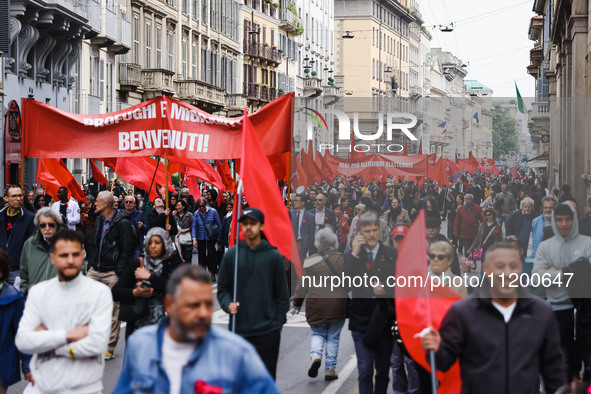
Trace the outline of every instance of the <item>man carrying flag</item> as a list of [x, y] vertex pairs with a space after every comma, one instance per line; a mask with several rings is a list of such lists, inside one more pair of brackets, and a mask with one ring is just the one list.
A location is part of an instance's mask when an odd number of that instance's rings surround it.
[[265, 217], [262, 211], [256, 208], [250, 207], [245, 209], [239, 220], [241, 227], [246, 239], [238, 244], [238, 266], [237, 275], [239, 279], [236, 294], [237, 302], [233, 302], [235, 264], [237, 249], [235, 245], [225, 253], [218, 273], [218, 289], [217, 298], [223, 310], [235, 316], [236, 322], [236, 333], [242, 336], [254, 346], [269, 372], [275, 380], [282, 326], [286, 321], [286, 314], [289, 309], [289, 298], [282, 256], [263, 236]]
[[540, 393], [540, 375], [547, 393], [554, 393], [564, 382], [564, 365], [560, 350], [560, 338], [557, 324], [550, 306], [543, 300], [533, 297], [527, 289], [509, 286], [509, 277], [521, 277], [522, 265], [519, 252], [511, 243], [501, 242], [488, 249], [483, 267], [485, 282], [471, 297], [455, 302], [447, 312], [438, 331], [432, 329], [420, 339], [424, 350], [434, 350], [437, 369], [447, 371], [459, 359], [463, 393]]

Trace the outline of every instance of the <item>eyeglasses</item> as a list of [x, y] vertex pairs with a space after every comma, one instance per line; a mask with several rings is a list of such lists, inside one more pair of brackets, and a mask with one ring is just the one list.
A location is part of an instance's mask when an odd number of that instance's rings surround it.
[[439, 259], [437, 260], [442, 260], [446, 258], [451, 257], [447, 254], [428, 254], [429, 258], [432, 260]]
[[56, 223], [50, 222], [52, 223], [41, 223], [39, 224], [39, 228], [43, 229], [48, 226], [50, 228], [54, 228], [56, 227]]

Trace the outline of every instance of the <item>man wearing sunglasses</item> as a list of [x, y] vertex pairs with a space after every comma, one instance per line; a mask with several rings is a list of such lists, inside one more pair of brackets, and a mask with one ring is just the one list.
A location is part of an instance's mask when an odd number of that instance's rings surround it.
[[35, 232], [24, 244], [20, 262], [20, 270], [21, 282], [19, 290], [27, 297], [30, 288], [38, 283], [55, 277], [57, 274], [55, 267], [51, 264], [49, 250], [50, 240], [59, 229], [65, 228], [60, 214], [47, 206], [38, 210], [34, 218]]

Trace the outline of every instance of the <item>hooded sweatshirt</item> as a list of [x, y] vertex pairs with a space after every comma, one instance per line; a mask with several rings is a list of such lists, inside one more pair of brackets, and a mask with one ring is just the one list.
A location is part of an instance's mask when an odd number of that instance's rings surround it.
[[[566, 284], [569, 278], [561, 274], [561, 270], [581, 257], [591, 260], [591, 237], [580, 235], [578, 229], [578, 222], [573, 208], [573, 224], [570, 232], [565, 238], [561, 235], [555, 222], [555, 210], [552, 215], [552, 228], [554, 232], [554, 236], [540, 243], [535, 256], [532, 274], [538, 274], [543, 284], [549, 280], [542, 280], [549, 277], [552, 281], [551, 286], [544, 286], [548, 301], [554, 310], [563, 310], [573, 308], [573, 305], [568, 295]], [[554, 283], [559, 274], [561, 276], [562, 284]], [[555, 267], [557, 271], [548, 271], [550, 267]]]
[[[289, 297], [283, 262], [283, 258], [276, 248], [269, 244], [265, 239], [260, 244], [252, 249], [243, 240], [239, 244], [237, 294], [237, 300], [240, 304], [237, 315], [236, 324], [236, 333], [244, 337], [262, 335], [280, 329], [286, 321], [286, 314], [289, 309]], [[223, 310], [229, 312], [228, 305], [232, 302], [236, 246], [232, 247], [224, 254], [218, 276], [218, 289], [217, 298]]]

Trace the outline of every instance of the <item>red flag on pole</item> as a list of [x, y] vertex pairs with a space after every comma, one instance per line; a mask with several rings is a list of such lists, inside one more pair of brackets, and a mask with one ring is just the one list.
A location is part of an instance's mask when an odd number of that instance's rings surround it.
[[403, 153], [404, 156], [408, 156], [408, 142], [406, 139], [404, 148]]
[[356, 151], [355, 148], [356, 145], [354, 133], [353, 133], [351, 137], [351, 152], [349, 156], [351, 159], [355, 159], [362, 158], [364, 155], [364, 153]]
[[[433, 294], [427, 286], [409, 286], [395, 287], [396, 314], [399, 331], [406, 348], [414, 360], [430, 372], [430, 366], [426, 359], [426, 353], [422, 347], [420, 339], [414, 336], [429, 326], [439, 330], [440, 324], [448, 310], [455, 301], [462, 296], [447, 287], [436, 287]], [[396, 267], [396, 273], [397, 283], [403, 277], [408, 279], [406, 283], [410, 283], [412, 277], [428, 278], [428, 267], [426, 237], [426, 222], [425, 213], [422, 209], [410, 228], [399, 249]], [[459, 364], [457, 361], [446, 373], [436, 372], [441, 385], [437, 391], [441, 394], [456, 394], [460, 392], [461, 386]]]
[[283, 256], [292, 262], [298, 277], [303, 273], [297, 247], [291, 247], [296, 244], [289, 215], [277, 185], [270, 163], [265, 155], [254, 129], [245, 111], [244, 110], [243, 123], [243, 132], [242, 155], [240, 174], [242, 179], [245, 195], [250, 205], [259, 209], [263, 212], [266, 218], [264, 232], [270, 244], [276, 247]]
[[59, 159], [44, 158], [40, 158], [38, 164], [36, 177], [38, 181], [46, 190], [47, 194], [53, 197], [57, 202], [58, 198], [57, 194], [59, 187], [63, 186], [68, 188], [69, 192], [69, 196], [82, 201], [86, 201], [87, 198], [84, 194], [80, 186], [73, 176], [65, 166]]
[[92, 175], [95, 181], [96, 181], [100, 184], [104, 185], [108, 185], [108, 181], [107, 180], [94, 161], [94, 159], [89, 159], [90, 164], [92, 171]]
[[216, 160], [217, 170], [221, 177], [224, 185], [225, 189], [231, 193], [234, 193], [235, 189], [235, 182], [230, 170], [228, 164], [226, 160]]
[[437, 182], [439, 186], [447, 185], [447, 175], [443, 157], [437, 161], [437, 162], [429, 171], [429, 178]]
[[321, 181], [325, 178], [322, 173], [318, 168], [314, 162], [310, 154], [305, 152], [301, 152], [302, 166], [303, 171], [307, 174], [308, 185]]
[[[172, 185], [170, 179], [166, 183], [164, 164], [157, 165], [157, 162], [149, 157], [122, 157], [117, 159], [115, 171], [124, 181], [148, 191], [154, 178], [154, 182], [149, 197], [151, 201], [158, 196], [157, 191], [157, 185], [169, 185], [169, 191], [174, 192], [176, 191]], [[156, 172], [156, 178], [153, 177]]]
[[419, 156], [421, 154], [423, 154], [422, 143], [422, 139], [421, 137], [419, 145], [418, 152]]

